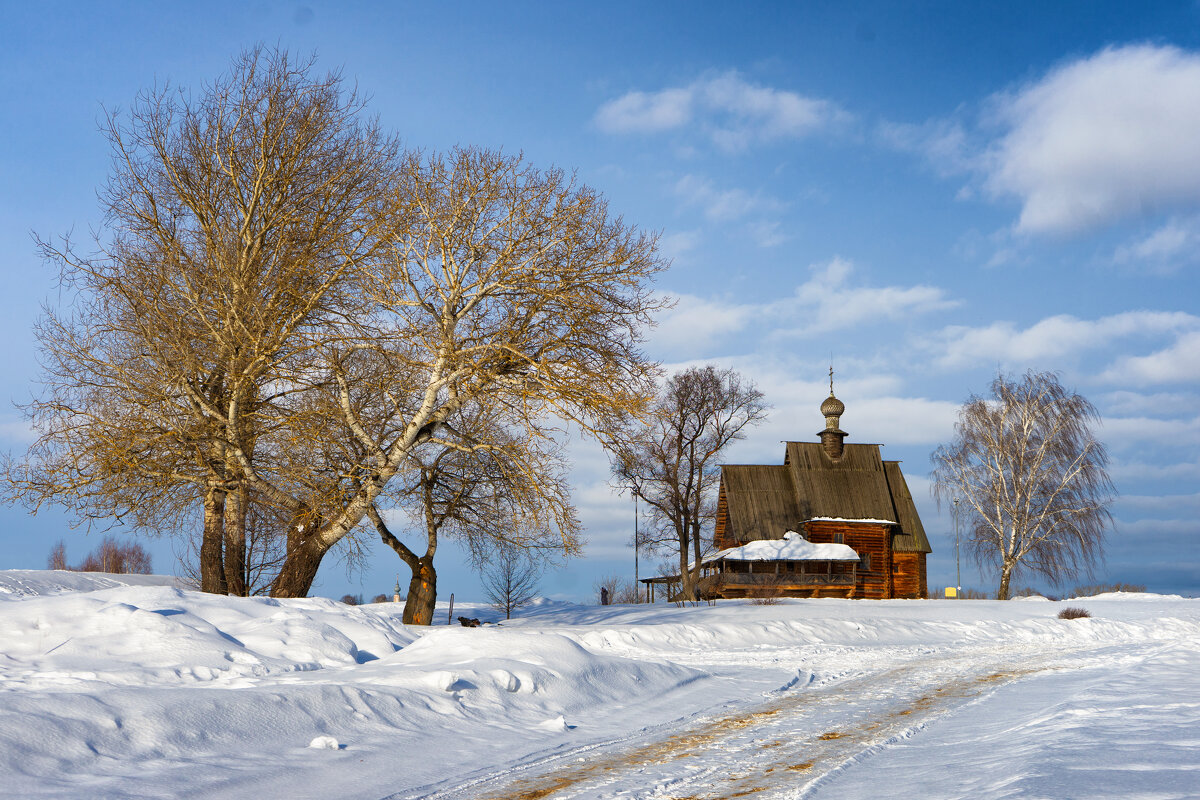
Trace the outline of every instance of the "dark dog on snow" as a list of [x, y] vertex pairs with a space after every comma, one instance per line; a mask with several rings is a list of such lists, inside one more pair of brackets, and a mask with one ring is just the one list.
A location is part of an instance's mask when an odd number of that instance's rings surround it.
[[479, 619], [475, 618], [470, 618], [459, 616], [458, 619], [460, 623], [463, 627], [480, 627], [481, 623]]

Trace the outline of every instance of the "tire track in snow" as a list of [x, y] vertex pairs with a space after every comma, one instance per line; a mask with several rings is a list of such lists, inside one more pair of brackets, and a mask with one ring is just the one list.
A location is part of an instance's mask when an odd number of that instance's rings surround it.
[[563, 751], [510, 769], [506, 774], [434, 793], [430, 799], [529, 800], [580, 798], [625, 798], [643, 800], [722, 800], [726, 798], [804, 798], [816, 788], [821, 778], [870, 752], [918, 732], [932, 720], [1025, 675], [1051, 668], [1056, 657], [1039, 648], [1014, 648], [1010, 646], [949, 654], [937, 653], [818, 688], [787, 691], [751, 707], [687, 720], [616, 740]]

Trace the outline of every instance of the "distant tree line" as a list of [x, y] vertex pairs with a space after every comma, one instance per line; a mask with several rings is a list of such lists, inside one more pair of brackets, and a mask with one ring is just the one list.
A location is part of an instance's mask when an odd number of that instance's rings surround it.
[[87, 554], [79, 564], [73, 566], [68, 563], [65, 543], [61, 540], [54, 545], [48, 558], [47, 567], [52, 570], [65, 570], [83, 572], [100, 572], [118, 574], [152, 574], [152, 558], [137, 542], [120, 542], [110, 536], [105, 536], [93, 551]]

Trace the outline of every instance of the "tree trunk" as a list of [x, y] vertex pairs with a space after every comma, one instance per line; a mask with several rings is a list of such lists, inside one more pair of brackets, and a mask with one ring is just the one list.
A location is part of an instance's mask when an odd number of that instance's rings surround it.
[[422, 625], [431, 625], [436, 601], [436, 575], [431, 554], [418, 559], [417, 565], [413, 568], [402, 620], [405, 624]]
[[997, 599], [1002, 600], [1008, 600], [1010, 591], [1010, 582], [1013, 565], [1005, 562], [1001, 569], [1001, 578], [999, 587], [997, 593]]
[[209, 487], [204, 497], [204, 519], [200, 558], [201, 591], [218, 594], [225, 594], [227, 589], [222, 556], [224, 533], [224, 514], [226, 493], [222, 490]]
[[700, 527], [698, 523], [693, 525], [692, 537], [691, 535], [693, 550], [693, 561], [694, 567], [691, 574], [691, 578], [693, 586], [694, 596], [696, 600], [700, 600], [699, 591], [699, 583], [702, 572], [702, 548], [700, 536]]
[[248, 592], [246, 564], [246, 528], [248, 493], [244, 485], [227, 495], [224, 520], [225, 530], [224, 569], [228, 594], [239, 596], [246, 596]]
[[271, 585], [270, 596], [281, 598], [299, 598], [307, 596], [324, 556], [329, 550], [315, 534], [319, 529], [315, 527], [311, 529], [313, 535], [304, 535], [310, 529], [305, 525], [301, 531], [294, 526], [288, 533], [288, 554], [278, 575]]
[[689, 547], [688, 536], [681, 537], [679, 553], [680, 569], [680, 591], [678, 597], [680, 602], [694, 599], [695, 593], [695, 585], [692, 577], [691, 572], [688, 568], [688, 555]]

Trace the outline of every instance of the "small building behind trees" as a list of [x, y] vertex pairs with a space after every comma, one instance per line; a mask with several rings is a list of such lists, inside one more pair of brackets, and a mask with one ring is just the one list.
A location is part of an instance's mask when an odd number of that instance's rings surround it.
[[926, 555], [932, 551], [898, 462], [882, 460], [879, 444], [845, 444], [846, 433], [839, 428], [844, 405], [832, 391], [820, 408], [827, 423], [817, 442], [786, 441], [783, 465], [728, 465], [722, 466], [713, 544], [717, 553], [705, 559], [697, 593], [704, 599], [752, 597], [768, 594], [781, 597], [924, 598], [927, 592]]

